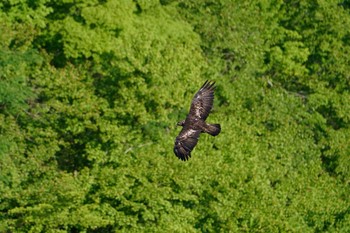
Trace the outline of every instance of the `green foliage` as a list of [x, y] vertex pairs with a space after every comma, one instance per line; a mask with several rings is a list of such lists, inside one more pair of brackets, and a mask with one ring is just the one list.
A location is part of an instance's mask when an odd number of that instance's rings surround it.
[[[349, 40], [350, 17], [348, 4], [337, 1], [159, 1], [70, 1], [18, 1], [0, 2], [0, 232], [348, 232], [350, 228], [350, 164], [349, 157], [350, 151]], [[214, 79], [218, 85], [213, 112], [207, 121], [221, 124], [222, 132], [216, 138], [203, 134], [187, 163], [179, 161], [172, 152], [174, 139], [180, 129], [174, 125], [186, 116], [192, 96], [206, 79]]]
[[40, 62], [39, 56], [32, 51], [24, 52], [0, 51], [0, 71], [1, 75], [0, 78], [1, 82], [0, 89], [0, 104], [2, 113], [8, 113], [14, 115], [28, 108], [27, 100], [28, 100], [34, 97], [34, 94], [30, 87], [27, 85], [28, 79], [27, 75], [30, 73], [30, 66]]

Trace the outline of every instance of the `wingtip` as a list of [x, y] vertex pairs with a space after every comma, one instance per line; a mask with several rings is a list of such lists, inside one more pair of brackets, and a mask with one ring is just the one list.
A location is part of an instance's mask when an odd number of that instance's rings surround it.
[[201, 88], [204, 88], [207, 84], [209, 81], [210, 80], [206, 80], [202, 86]]
[[189, 154], [188, 156], [178, 157], [180, 160], [186, 162], [184, 161], [188, 161], [191, 156]]
[[203, 85], [202, 85], [201, 89], [204, 89], [215, 90], [216, 86], [215, 85], [216, 82], [214, 81], [208, 80], [207, 79]]
[[189, 160], [190, 157], [191, 159], [191, 155], [190, 151], [186, 150], [185, 146], [183, 149], [184, 150], [179, 149], [177, 145], [174, 148], [174, 152], [175, 154], [178, 158], [179, 159], [183, 161], [185, 161]]

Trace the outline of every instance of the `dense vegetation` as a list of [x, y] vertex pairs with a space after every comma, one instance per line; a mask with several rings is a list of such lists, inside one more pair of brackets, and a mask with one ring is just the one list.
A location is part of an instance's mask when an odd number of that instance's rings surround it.
[[[350, 232], [350, 2], [331, 0], [293, 1], [183, 0], [142, 1], [92, 0], [4, 0], [0, 5], [0, 232]], [[222, 133], [214, 138], [203, 134], [188, 163], [178, 160], [173, 153], [174, 140], [180, 129], [175, 123], [186, 116], [192, 96], [206, 79], [216, 80], [217, 84], [215, 107], [208, 121], [222, 124]]]

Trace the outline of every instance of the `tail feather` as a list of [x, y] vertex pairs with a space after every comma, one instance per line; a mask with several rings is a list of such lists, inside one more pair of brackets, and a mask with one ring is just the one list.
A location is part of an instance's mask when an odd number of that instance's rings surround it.
[[221, 127], [220, 124], [207, 124], [205, 130], [205, 132], [213, 136], [217, 136], [221, 131]]

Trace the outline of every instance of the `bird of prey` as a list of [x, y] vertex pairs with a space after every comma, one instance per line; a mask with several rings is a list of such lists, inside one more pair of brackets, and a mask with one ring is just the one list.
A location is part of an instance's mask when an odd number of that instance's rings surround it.
[[215, 136], [219, 134], [221, 130], [220, 124], [209, 124], [205, 122], [213, 106], [214, 92], [216, 87], [214, 86], [215, 82], [212, 82], [207, 80], [195, 95], [192, 100], [190, 110], [185, 120], [182, 121], [176, 124], [183, 127], [180, 133], [176, 138], [174, 148], [174, 152], [176, 156], [180, 159], [184, 161], [188, 160], [191, 156], [191, 152], [197, 143], [201, 133], [207, 133], [213, 136]]

